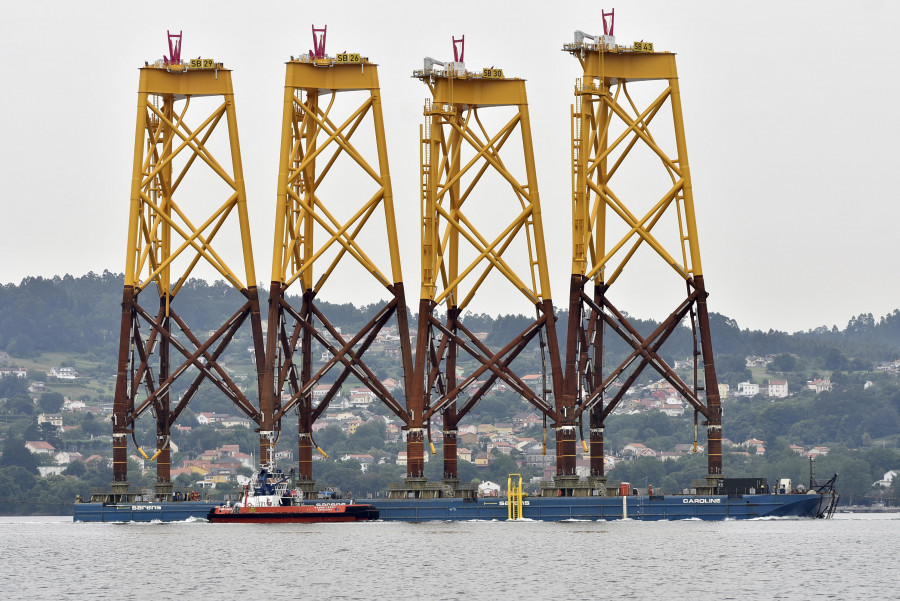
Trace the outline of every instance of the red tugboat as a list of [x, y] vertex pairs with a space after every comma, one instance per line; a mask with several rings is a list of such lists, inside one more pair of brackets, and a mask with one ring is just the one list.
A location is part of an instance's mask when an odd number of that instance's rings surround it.
[[271, 473], [263, 469], [258, 475], [255, 482], [246, 486], [243, 499], [233, 504], [215, 507], [208, 513], [208, 521], [216, 523], [302, 523], [368, 521], [379, 519], [379, 510], [372, 505], [355, 503], [351, 500], [325, 500], [305, 501], [299, 491], [289, 490], [290, 477], [279, 470]]

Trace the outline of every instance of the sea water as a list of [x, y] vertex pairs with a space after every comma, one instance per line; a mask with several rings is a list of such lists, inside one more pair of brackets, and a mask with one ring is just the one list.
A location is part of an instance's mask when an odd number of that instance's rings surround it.
[[355, 599], [367, 600], [596, 599], [736, 600], [781, 599], [900, 599], [896, 575], [900, 556], [900, 514], [837, 514], [833, 520], [773, 519], [716, 522], [686, 521], [463, 522], [410, 524], [394, 522], [315, 524], [213, 524], [202, 522], [134, 524], [72, 523], [70, 518], [26, 517], [0, 518], [0, 599], [184, 600]]

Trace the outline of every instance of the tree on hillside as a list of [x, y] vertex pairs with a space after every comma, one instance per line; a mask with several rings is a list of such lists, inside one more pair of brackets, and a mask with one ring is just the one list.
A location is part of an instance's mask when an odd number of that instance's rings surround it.
[[787, 372], [792, 372], [796, 370], [797, 366], [797, 359], [791, 354], [784, 353], [775, 356], [773, 360], [766, 366], [766, 371], [770, 373]]
[[504, 454], [496, 448], [492, 450], [491, 461], [488, 467], [482, 472], [486, 478], [500, 484], [502, 488], [506, 488], [507, 480], [510, 473], [522, 473], [523, 470], [519, 468], [515, 460], [509, 455]]
[[315, 435], [315, 441], [317, 445], [330, 455], [336, 455], [343, 452], [347, 449], [347, 436], [339, 426], [335, 425], [331, 425], [318, 431]]
[[725, 354], [739, 354], [744, 351], [745, 344], [741, 340], [743, 333], [735, 320], [714, 312], [709, 313], [709, 320], [710, 332], [716, 348], [717, 352]]
[[[881, 478], [883, 474], [879, 473], [876, 478], [873, 474], [870, 464], [856, 453], [843, 448], [833, 449], [825, 456], [816, 461], [816, 471], [820, 480], [824, 480], [828, 474], [838, 473], [837, 488], [839, 493], [843, 496], [860, 498], [866, 496], [870, 492], [874, 481]], [[852, 499], [848, 498], [847, 501], [853, 503]]]
[[34, 404], [32, 400], [27, 394], [18, 393], [7, 399], [3, 407], [4, 412], [11, 414], [32, 415], [34, 412]]
[[486, 341], [488, 344], [497, 346], [498, 348], [506, 344], [520, 334], [534, 319], [521, 315], [510, 315], [499, 316], [495, 321], [492, 329]]
[[635, 487], [645, 488], [649, 485], [654, 485], [658, 488], [666, 475], [666, 467], [665, 462], [660, 461], [654, 457], [639, 457], [631, 461], [623, 461], [618, 463], [609, 475], [610, 479], [624, 482], [628, 482]]
[[19, 358], [32, 358], [38, 356], [38, 354], [31, 338], [25, 335], [20, 335], [14, 337], [7, 345], [7, 350], [11, 356]]
[[8, 398], [18, 394], [27, 394], [27, 381], [14, 375], [2, 375], [0, 378], [0, 398]]
[[850, 363], [846, 356], [839, 350], [835, 348], [831, 348], [825, 358], [824, 367], [826, 370], [839, 371], [846, 371], [850, 369]]
[[42, 410], [47, 413], [58, 413], [62, 408], [64, 401], [63, 395], [57, 392], [47, 392], [42, 394], [38, 402], [39, 405]]
[[74, 461], [69, 463], [65, 470], [64, 470], [63, 474], [72, 476], [79, 477], [84, 475], [87, 469], [83, 461]]
[[[0, 466], [0, 503], [5, 502], [9, 502], [15, 504], [20, 504], [23, 499], [27, 499], [35, 483], [35, 477], [29, 470], [21, 466], [15, 465], [8, 466]], [[13, 513], [19, 508], [13, 507]]]
[[850, 336], [868, 336], [875, 330], [875, 320], [872, 314], [868, 313], [869, 314], [861, 314], [850, 319], [847, 326], [844, 331], [845, 335]]
[[28, 381], [37, 382], [47, 382], [48, 377], [47, 372], [40, 369], [27, 369], [27, 377]]
[[110, 431], [111, 425], [108, 420], [96, 417], [91, 413], [87, 413], [82, 420], [81, 427], [83, 433], [92, 436], [97, 436], [106, 434]]
[[715, 363], [717, 374], [728, 373], [735, 373], [748, 371], [746, 367], [746, 361], [744, 357], [740, 355], [728, 354], [715, 354]]
[[23, 468], [33, 474], [38, 474], [37, 468], [40, 463], [39, 459], [26, 448], [24, 439], [16, 436], [8, 438], [4, 443], [2, 456], [0, 456], [0, 468], [17, 466]]
[[385, 439], [385, 427], [383, 422], [373, 422], [360, 425], [353, 434], [348, 437], [347, 445], [349, 449], [353, 449], [356, 453], [366, 453], [370, 450], [383, 448]]
[[869, 371], [873, 369], [873, 365], [871, 361], [858, 357], [854, 357], [850, 363], [850, 369], [854, 371]]
[[900, 505], [900, 476], [894, 476], [891, 481], [890, 494], [892, 504], [896, 505]]

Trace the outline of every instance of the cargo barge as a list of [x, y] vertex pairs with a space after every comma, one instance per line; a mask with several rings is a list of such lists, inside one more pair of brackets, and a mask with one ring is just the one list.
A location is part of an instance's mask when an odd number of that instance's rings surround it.
[[[706, 495], [700, 496], [660, 495], [638, 495], [615, 497], [536, 497], [523, 499], [521, 509], [521, 518], [542, 521], [584, 520], [673, 520], [692, 519], [715, 520], [772, 517], [819, 517], [821, 494]], [[479, 498], [471, 502], [462, 502], [458, 499], [384, 499], [368, 500], [379, 510], [381, 520], [414, 522], [433, 521], [508, 520], [510, 500], [503, 498]]]
[[[637, 495], [621, 497], [534, 497], [523, 500], [521, 518], [541, 521], [634, 519], [639, 520], [674, 520], [699, 518], [705, 520], [744, 519], [767, 517], [821, 517], [822, 494], [806, 494], [709, 495], [697, 496], [665, 495]], [[366, 503], [377, 509], [379, 520], [414, 522], [435, 521], [506, 520], [509, 516], [509, 501], [505, 498], [478, 498], [472, 501], [452, 498], [433, 499], [365, 499]], [[164, 502], [150, 503], [137, 502], [133, 503], [79, 503], [74, 506], [73, 520], [77, 522], [172, 522], [193, 519], [208, 519], [214, 509], [221, 507], [221, 503], [201, 502]]]
[[[672, 495], [630, 494], [610, 496], [528, 496], [444, 498], [385, 498], [365, 499], [365, 503], [376, 510], [381, 521], [423, 522], [432, 521], [505, 520], [511, 517], [543, 521], [586, 520], [676, 520], [691, 519], [714, 520], [766, 518], [771, 517], [828, 518], [833, 514], [838, 497], [832, 480], [817, 490], [808, 492], [777, 491], [761, 493], [727, 491], [723, 494], [688, 494]], [[218, 502], [126, 502], [112, 503], [92, 502], [75, 504], [73, 518], [77, 522], [168, 522], [192, 519], [208, 519], [227, 510]], [[298, 501], [303, 506], [315, 506], [320, 501]]]

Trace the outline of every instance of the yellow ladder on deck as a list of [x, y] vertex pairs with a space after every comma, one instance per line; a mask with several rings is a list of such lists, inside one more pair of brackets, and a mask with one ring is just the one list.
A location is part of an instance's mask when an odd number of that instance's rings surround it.
[[520, 474], [510, 474], [508, 480], [508, 500], [507, 504], [508, 508], [508, 519], [513, 520], [523, 518], [523, 499], [525, 495], [522, 490], [522, 478]]

